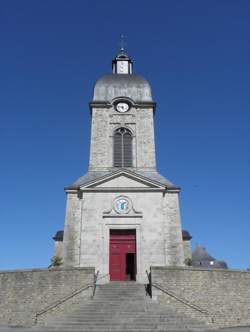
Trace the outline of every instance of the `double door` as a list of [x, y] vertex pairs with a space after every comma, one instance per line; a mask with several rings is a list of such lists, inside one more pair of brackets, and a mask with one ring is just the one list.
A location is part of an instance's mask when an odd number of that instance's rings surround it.
[[112, 281], [117, 281], [136, 280], [136, 234], [135, 230], [110, 230], [110, 261], [109, 259], [110, 279]]

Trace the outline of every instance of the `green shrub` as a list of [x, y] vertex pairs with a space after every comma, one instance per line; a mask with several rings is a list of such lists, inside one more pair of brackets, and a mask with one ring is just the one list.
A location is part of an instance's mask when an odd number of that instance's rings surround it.
[[184, 261], [185, 265], [188, 266], [192, 266], [192, 259], [190, 258], [186, 258]]
[[62, 258], [58, 256], [53, 256], [51, 259], [51, 265], [50, 263], [49, 268], [52, 267], [57, 267], [62, 265]]

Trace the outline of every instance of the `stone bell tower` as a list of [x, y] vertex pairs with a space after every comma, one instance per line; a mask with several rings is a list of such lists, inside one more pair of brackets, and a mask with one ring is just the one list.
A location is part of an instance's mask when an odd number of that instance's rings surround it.
[[[132, 169], [145, 170], [155, 170], [156, 166], [155, 159], [154, 124], [154, 119], [155, 104], [152, 98], [150, 84], [142, 77], [133, 73], [133, 63], [126, 53], [120, 52], [112, 63], [113, 74], [101, 77], [95, 84], [93, 100], [90, 104], [92, 115], [91, 145], [89, 170], [111, 170], [117, 167], [128, 167]], [[118, 156], [119, 152], [119, 140], [124, 140], [125, 147], [121, 150], [122, 154]], [[118, 130], [124, 127], [124, 131]]]
[[67, 196], [67, 202], [63, 244], [63, 265], [68, 266], [93, 266], [98, 270], [104, 281], [113, 280], [135, 280], [142, 283], [146, 280], [146, 272], [150, 266], [183, 265], [184, 261], [178, 194], [181, 190], [157, 172], [155, 153], [154, 126], [154, 118], [156, 107], [152, 97], [150, 84], [143, 77], [133, 73], [133, 63], [130, 57], [122, 49], [112, 62], [112, 74], [103, 76], [95, 83], [93, 97], [90, 106], [92, 120], [89, 168], [87, 173], [65, 189]]

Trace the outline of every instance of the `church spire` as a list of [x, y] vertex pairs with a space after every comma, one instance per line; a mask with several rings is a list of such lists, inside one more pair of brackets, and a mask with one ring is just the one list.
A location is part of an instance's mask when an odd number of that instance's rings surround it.
[[124, 37], [125, 36], [121, 35], [120, 48], [120, 50], [116, 57], [113, 59], [112, 64], [112, 68], [113, 74], [132, 74], [133, 65], [133, 61], [132, 60], [127, 54], [125, 51], [125, 44]]

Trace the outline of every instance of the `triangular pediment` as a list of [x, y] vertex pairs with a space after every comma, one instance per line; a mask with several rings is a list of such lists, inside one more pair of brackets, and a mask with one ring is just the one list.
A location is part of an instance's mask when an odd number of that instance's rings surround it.
[[98, 189], [102, 190], [109, 189], [129, 189], [133, 190], [140, 189], [164, 189], [164, 186], [139, 175], [125, 170], [121, 170], [121, 171], [110, 173], [107, 175], [93, 181], [82, 186], [81, 185], [81, 189]]
[[146, 188], [150, 186], [149, 185], [140, 181], [133, 179], [132, 178], [125, 175], [120, 175], [98, 184], [96, 187], [104, 188], [111, 187], [142, 187]]

